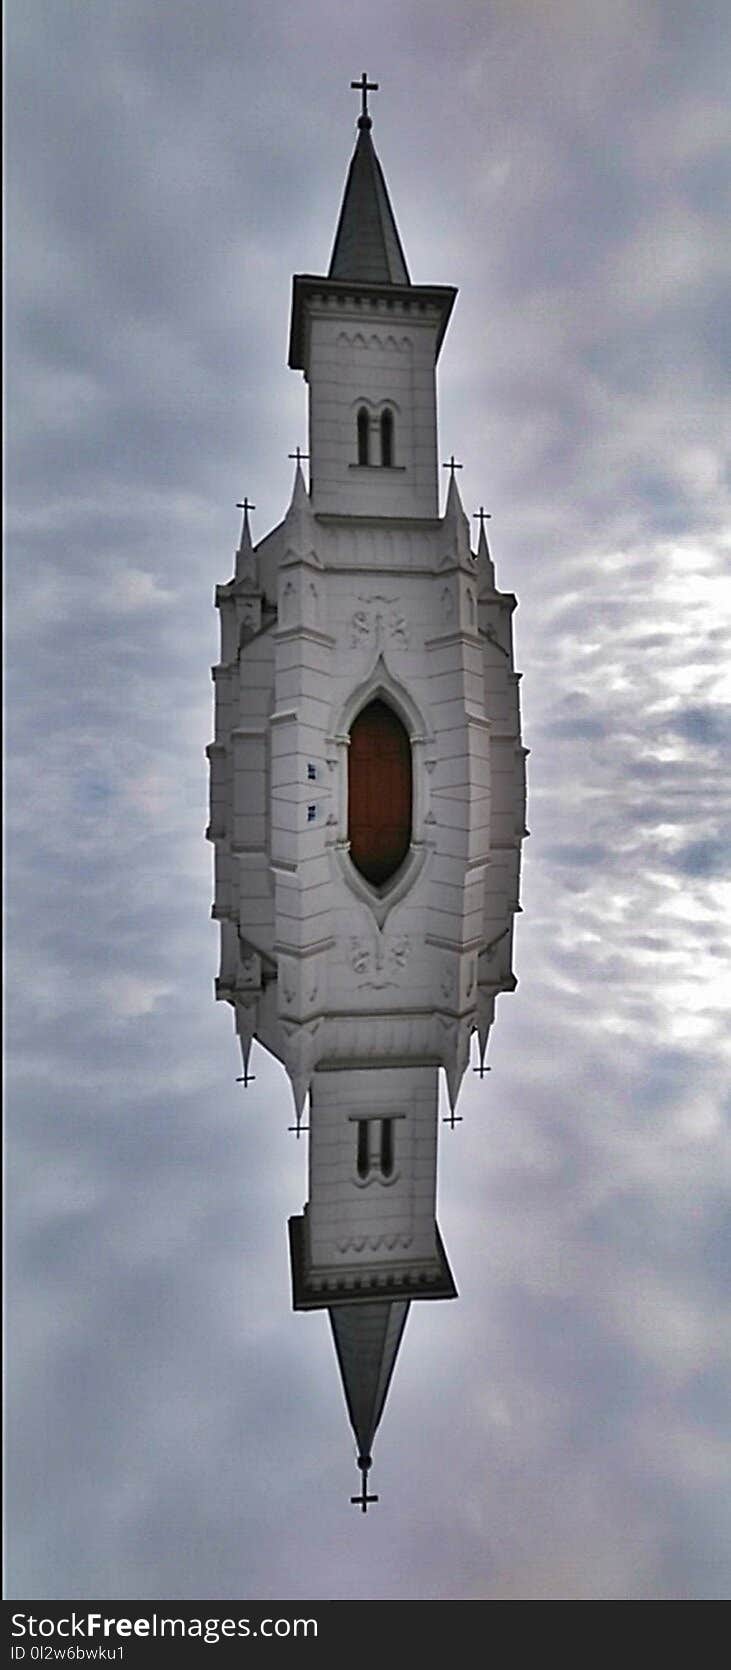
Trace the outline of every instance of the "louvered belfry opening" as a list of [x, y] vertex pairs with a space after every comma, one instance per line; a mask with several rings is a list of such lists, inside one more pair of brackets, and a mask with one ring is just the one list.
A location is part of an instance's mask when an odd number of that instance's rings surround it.
[[408, 852], [411, 838], [412, 800], [412, 770], [410, 741], [404, 725], [393, 710], [381, 699], [369, 703], [356, 718], [351, 729], [348, 756], [348, 833], [351, 859], [364, 878], [375, 886], [380, 886], [396, 873]]

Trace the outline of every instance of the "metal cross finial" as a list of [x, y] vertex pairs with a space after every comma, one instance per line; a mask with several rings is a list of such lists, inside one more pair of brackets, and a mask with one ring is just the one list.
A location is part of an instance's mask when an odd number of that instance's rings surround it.
[[359, 81], [351, 81], [351, 90], [361, 91], [362, 101], [361, 117], [369, 120], [368, 101], [368, 92], [371, 91], [379, 90], [379, 84], [368, 82], [367, 75], [364, 71]]
[[362, 1475], [361, 1494], [350, 1498], [351, 1505], [361, 1506], [361, 1511], [365, 1514], [370, 1503], [378, 1502], [378, 1495], [368, 1494], [367, 1487], [367, 1474], [371, 1464], [370, 1458], [363, 1459], [359, 1458], [358, 1463]]
[[491, 1071], [491, 1067], [484, 1064], [484, 1061], [481, 1060], [478, 1066], [473, 1068], [473, 1072], [479, 1075], [481, 1080], [484, 1078], [485, 1074]]
[[449, 1125], [453, 1130], [457, 1124], [463, 1122], [462, 1116], [457, 1116], [454, 1109], [452, 1109], [449, 1116], [444, 1116], [442, 1122]]
[[244, 501], [237, 501], [236, 507], [241, 509], [247, 514], [249, 510], [253, 510], [257, 507], [247, 499], [246, 495]]
[[296, 1124], [288, 1127], [288, 1132], [294, 1132], [299, 1140], [301, 1133], [308, 1133], [310, 1128], [309, 1125], [302, 1126], [301, 1121], [301, 1117], [299, 1117]]
[[302, 459], [309, 460], [309, 454], [303, 453], [298, 445], [294, 452], [287, 455], [291, 459], [296, 459], [298, 467]]
[[250, 1083], [255, 1082], [255, 1075], [249, 1073], [248, 1065], [245, 1065], [244, 1074], [236, 1079], [236, 1083], [240, 1083], [247, 1087]]
[[464, 466], [455, 460], [454, 455], [451, 455], [450, 460], [441, 466], [450, 470], [450, 479], [453, 479], [455, 470], [460, 469]]
[[484, 521], [491, 519], [491, 513], [486, 512], [483, 506], [480, 506], [479, 511], [473, 514], [473, 519], [479, 520], [480, 524], [480, 533], [484, 531]]

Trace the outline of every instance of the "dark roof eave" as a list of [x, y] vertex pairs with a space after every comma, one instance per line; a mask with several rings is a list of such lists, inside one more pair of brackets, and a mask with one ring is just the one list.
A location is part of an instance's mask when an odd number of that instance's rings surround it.
[[292, 283], [292, 301], [288, 364], [291, 369], [304, 369], [304, 304], [309, 296], [319, 293], [362, 296], [408, 300], [416, 304], [429, 302], [440, 306], [441, 314], [437, 335], [436, 352], [438, 356], [458, 291], [452, 286], [395, 285], [391, 283], [333, 279], [311, 274], [295, 274]]

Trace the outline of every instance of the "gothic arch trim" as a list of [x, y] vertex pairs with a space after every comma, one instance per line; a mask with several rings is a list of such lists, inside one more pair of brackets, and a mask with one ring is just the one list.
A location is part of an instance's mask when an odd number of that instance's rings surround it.
[[362, 709], [371, 701], [380, 697], [397, 712], [409, 734], [412, 745], [434, 742], [434, 733], [423, 711], [407, 689], [391, 672], [386, 663], [383, 651], [378, 649], [370, 670], [364, 679], [352, 691], [336, 714], [331, 714], [332, 724], [332, 733], [336, 739], [347, 738], [354, 720]]
[[[369, 674], [351, 693], [334, 717], [331, 734], [336, 750], [336, 773], [337, 835], [333, 847], [334, 859], [343, 878], [359, 899], [368, 904], [381, 929], [391, 909], [412, 887], [423, 869], [432, 846], [427, 840], [428, 780], [425, 759], [433, 751], [434, 733], [421, 709], [409, 692], [388, 670], [383, 653], [379, 651]], [[348, 752], [351, 728], [359, 713], [373, 701], [379, 699], [390, 706], [404, 725], [412, 749], [412, 811], [410, 848], [396, 874], [380, 886], [374, 886], [361, 875], [350, 858], [348, 834]]]
[[402, 407], [398, 400], [391, 394], [375, 399], [365, 394], [361, 394], [351, 400], [349, 408], [354, 415], [361, 406], [366, 407], [374, 417], [380, 416], [383, 410], [389, 408], [394, 414], [401, 415]]

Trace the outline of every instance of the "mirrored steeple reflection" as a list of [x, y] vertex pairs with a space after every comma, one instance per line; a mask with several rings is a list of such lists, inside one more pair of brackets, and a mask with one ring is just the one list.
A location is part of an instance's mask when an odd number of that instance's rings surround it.
[[[309, 454], [296, 449], [293, 491], [284, 520], [254, 546], [246, 498], [233, 579], [217, 589], [222, 644], [215, 680], [215, 740], [210, 744], [211, 806], [209, 835], [215, 846], [215, 917], [220, 921], [221, 959], [216, 995], [233, 1006], [246, 1083], [254, 1037], [284, 1064], [295, 1096], [293, 1130], [309, 1144], [308, 1201], [289, 1226], [293, 1307], [328, 1312], [361, 1479], [353, 1504], [364, 1512], [377, 1497], [369, 1487], [373, 1448], [412, 1302], [454, 1298], [457, 1291], [435, 1215], [439, 1068], [445, 1069], [452, 1123], [475, 1032], [482, 1071], [498, 993], [513, 990], [512, 942], [525, 814], [525, 774], [512, 635], [513, 595], [498, 591], [481, 507], [475, 551], [458, 486], [458, 460], [449, 458], [445, 513], [439, 514], [435, 365], [457, 291], [411, 283], [364, 100], [328, 276], [299, 275], [294, 278], [289, 364], [303, 372], [309, 388]], [[309, 491], [301, 469], [304, 455], [310, 462]]]

